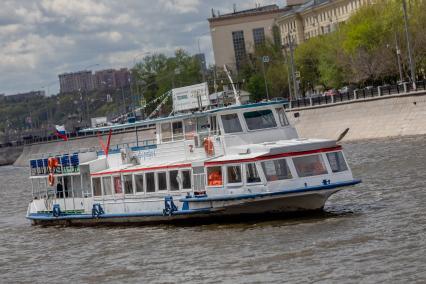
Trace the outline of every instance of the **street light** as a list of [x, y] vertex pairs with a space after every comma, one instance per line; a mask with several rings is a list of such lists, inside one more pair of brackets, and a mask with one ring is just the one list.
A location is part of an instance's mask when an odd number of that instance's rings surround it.
[[267, 99], [269, 102], [269, 94], [267, 82], [265, 70], [265, 63], [269, 63], [270, 59], [269, 60], [269, 56], [264, 56], [261, 58], [262, 66], [262, 71], [263, 73], [265, 86]]
[[404, 23], [405, 33], [406, 37], [408, 54], [410, 67], [411, 74], [411, 78], [414, 92], [417, 89], [416, 86], [415, 63], [412, 57], [412, 53], [410, 40], [410, 36], [408, 24], [408, 17], [407, 13], [406, 0], [402, 0]]

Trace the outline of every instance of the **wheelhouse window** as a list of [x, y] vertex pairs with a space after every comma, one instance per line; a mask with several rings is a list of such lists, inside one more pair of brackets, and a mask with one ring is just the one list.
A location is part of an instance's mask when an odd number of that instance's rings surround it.
[[151, 172], [152, 173], [146, 173], [146, 192], [155, 192], [155, 174]]
[[262, 162], [262, 168], [266, 177], [267, 181], [272, 181], [290, 179], [292, 178], [292, 175], [285, 159], [277, 159], [279, 160], [274, 160], [266, 161]]
[[170, 122], [166, 122], [161, 124], [161, 141], [164, 142], [168, 142], [172, 141], [172, 130]]
[[133, 176], [135, 177], [135, 181], [136, 193], [143, 193], [144, 191], [144, 175], [142, 174], [137, 175]]
[[169, 172], [170, 188], [171, 191], [178, 191], [179, 189], [179, 171], [177, 170], [173, 170]]
[[277, 113], [280, 121], [281, 126], [288, 126], [289, 124], [288, 120], [285, 114], [285, 111], [283, 107], [279, 107], [281, 108], [276, 108]]
[[321, 155], [311, 155], [309, 156], [304, 156], [293, 158], [293, 162], [294, 164], [299, 177], [304, 177], [320, 175], [327, 174], [327, 170], [325, 166], [324, 161]]
[[183, 125], [182, 121], [172, 122], [173, 137], [173, 141], [176, 141], [183, 140]]
[[93, 192], [94, 196], [102, 196], [101, 183], [101, 179], [99, 178], [93, 178], [92, 180], [93, 188]]
[[333, 173], [347, 171], [348, 169], [348, 167], [344, 158], [342, 152], [334, 152], [332, 153], [327, 153], [326, 155]]
[[254, 163], [250, 163], [245, 165], [246, 173], [246, 182], [249, 183], [257, 183], [261, 182], [261, 179], [257, 170], [256, 164]]
[[124, 190], [125, 194], [133, 194], [133, 188], [132, 175], [123, 175]]
[[102, 180], [103, 190], [103, 194], [106, 195], [112, 195], [112, 188], [111, 181], [111, 177], [103, 177]]
[[196, 125], [197, 127], [196, 119], [194, 118], [188, 118], [190, 119], [185, 119], [183, 123], [184, 123], [185, 138], [186, 140], [190, 140], [194, 138], [196, 131]]
[[244, 117], [248, 128], [250, 130], [256, 130], [260, 129], [273, 128], [277, 126], [272, 110], [267, 109], [269, 110], [261, 110], [249, 112], [244, 113]]
[[182, 170], [182, 189], [191, 189], [191, 170]]
[[241, 170], [241, 166], [237, 165], [239, 166], [227, 166], [227, 183], [230, 184], [238, 183], [242, 183]]
[[222, 173], [222, 169], [220, 166], [216, 166], [214, 167], [209, 167], [207, 168], [208, 186], [222, 186], [223, 184]]
[[221, 118], [223, 126], [225, 133], [229, 134], [230, 133], [235, 133], [242, 132], [242, 128], [237, 114], [235, 113], [233, 114], [222, 115]]
[[157, 173], [158, 185], [158, 189], [159, 191], [163, 191], [167, 190], [167, 183], [166, 172], [159, 172]]
[[119, 176], [115, 176], [114, 178], [113, 176], [114, 188], [114, 194], [121, 194], [123, 193], [122, 188], [121, 177]]
[[200, 133], [204, 133], [208, 132], [210, 127], [209, 122], [209, 120], [207, 116], [197, 117], [197, 132]]

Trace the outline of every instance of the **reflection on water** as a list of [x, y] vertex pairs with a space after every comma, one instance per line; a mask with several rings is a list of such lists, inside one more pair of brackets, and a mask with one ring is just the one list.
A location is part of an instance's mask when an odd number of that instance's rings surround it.
[[58, 227], [44, 228], [30, 226], [25, 218], [26, 206], [30, 199], [30, 184], [27, 179], [27, 170], [10, 167], [0, 168], [0, 283], [45, 283], [76, 282], [97, 283], [134, 282], [155, 283], [198, 282], [206, 283], [229, 282], [239, 283], [300, 282], [338, 283], [343, 282], [390, 282], [401, 283], [426, 281], [426, 218], [423, 210], [425, 206], [426, 140], [425, 136], [406, 138], [357, 142], [345, 145], [347, 156], [356, 177], [363, 179], [363, 184], [336, 194], [327, 203], [325, 212], [279, 220], [252, 220], [244, 222], [195, 226], [172, 226], [104, 228], [68, 228]]

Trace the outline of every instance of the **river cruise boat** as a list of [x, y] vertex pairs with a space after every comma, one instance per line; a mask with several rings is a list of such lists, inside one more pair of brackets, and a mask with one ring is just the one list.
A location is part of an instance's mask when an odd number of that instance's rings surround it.
[[[28, 206], [27, 217], [34, 224], [50, 225], [54, 224], [77, 225], [165, 223], [209, 218], [237, 216], [248, 219], [252, 216], [310, 210], [321, 210], [330, 196], [343, 188], [360, 183], [352, 174], [340, 145], [333, 140], [299, 138], [296, 130], [287, 120], [284, 101], [271, 101], [250, 104], [234, 105], [134, 122], [133, 127], [146, 127], [146, 131], [137, 131], [134, 143], [126, 143], [94, 151], [85, 150], [64, 154], [46, 154], [30, 161], [30, 177], [32, 185], [32, 200]], [[84, 130], [88, 132], [111, 133], [127, 125], [116, 125]], [[150, 139], [140, 140], [145, 133], [151, 133]]]

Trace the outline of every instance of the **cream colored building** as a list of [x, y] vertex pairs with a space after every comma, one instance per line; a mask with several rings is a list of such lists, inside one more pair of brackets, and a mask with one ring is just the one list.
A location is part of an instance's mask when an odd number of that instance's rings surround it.
[[275, 23], [275, 19], [290, 9], [290, 7], [280, 8], [276, 5], [269, 5], [267, 6], [257, 7], [253, 9], [238, 11], [234, 8], [234, 12], [232, 13], [221, 15], [217, 12], [213, 12], [212, 17], [208, 19], [209, 23], [213, 47], [215, 62], [216, 66], [222, 66], [225, 64], [233, 69], [245, 60], [249, 54], [253, 52], [256, 46], [264, 43], [267, 39], [274, 40], [273, 35], [273, 31]]
[[372, 0], [311, 0], [300, 6], [296, 7], [285, 13], [277, 19], [277, 24], [280, 29], [282, 44], [287, 45], [289, 44], [289, 35], [296, 45], [301, 43], [310, 38], [329, 33], [335, 30], [339, 24], [345, 23], [354, 12], [364, 5], [369, 4]]

